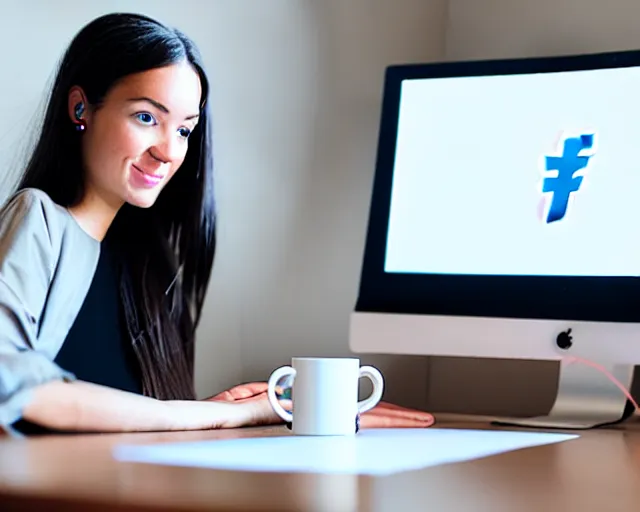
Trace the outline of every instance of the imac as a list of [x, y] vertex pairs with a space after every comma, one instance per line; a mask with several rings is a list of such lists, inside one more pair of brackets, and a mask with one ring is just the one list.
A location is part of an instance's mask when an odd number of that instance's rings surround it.
[[376, 168], [358, 298], [350, 320], [349, 345], [355, 353], [411, 354], [546, 360], [561, 361], [557, 398], [547, 416], [504, 420], [513, 425], [567, 428], [588, 428], [622, 421], [630, 410], [625, 393], [601, 372], [585, 364], [564, 364], [568, 357], [591, 361], [603, 366], [627, 391], [631, 388], [634, 368], [640, 361], [640, 50], [586, 55], [501, 60], [397, 65], [386, 69]]

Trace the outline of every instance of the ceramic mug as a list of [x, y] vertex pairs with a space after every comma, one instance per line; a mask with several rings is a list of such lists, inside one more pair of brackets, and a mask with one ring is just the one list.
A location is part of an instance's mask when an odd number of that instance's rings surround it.
[[[271, 375], [268, 381], [268, 399], [275, 412], [285, 421], [292, 424], [291, 429], [295, 435], [329, 436], [351, 435], [356, 433], [356, 426], [359, 415], [375, 407], [382, 398], [384, 383], [381, 373], [373, 366], [361, 366], [358, 358], [320, 358], [298, 357], [292, 359], [291, 365], [278, 368]], [[293, 413], [285, 410], [279, 402], [275, 392], [277, 384], [284, 379], [288, 379], [292, 384], [292, 393]], [[370, 397], [358, 402], [359, 378], [368, 377], [374, 386]]]

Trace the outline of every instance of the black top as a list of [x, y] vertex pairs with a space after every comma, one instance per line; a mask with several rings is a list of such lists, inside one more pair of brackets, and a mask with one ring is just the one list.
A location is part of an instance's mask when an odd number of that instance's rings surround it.
[[[120, 298], [118, 273], [114, 253], [110, 249], [107, 237], [101, 246], [101, 253], [93, 279], [82, 306], [55, 360], [62, 368], [74, 374], [80, 380], [140, 394], [142, 390], [140, 370], [127, 329]], [[25, 434], [47, 433], [47, 430], [21, 419], [12, 426]]]
[[100, 257], [94, 277], [88, 293], [75, 321], [67, 336], [64, 343], [55, 360], [62, 368], [74, 374], [80, 380], [141, 394], [141, 380], [137, 361], [126, 326], [119, 293], [119, 279], [114, 257], [107, 243], [103, 242]]

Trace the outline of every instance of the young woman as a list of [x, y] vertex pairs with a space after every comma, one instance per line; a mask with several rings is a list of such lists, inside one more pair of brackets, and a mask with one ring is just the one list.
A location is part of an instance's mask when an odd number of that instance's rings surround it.
[[[201, 313], [215, 251], [215, 217], [210, 136], [209, 83], [197, 48], [184, 34], [138, 14], [110, 14], [92, 21], [76, 35], [62, 59], [48, 103], [40, 135], [17, 190], [0, 211], [0, 427], [17, 434], [44, 431], [138, 431], [224, 428], [279, 422], [265, 397], [266, 383], [243, 384], [208, 400], [196, 401], [194, 387], [194, 335]], [[362, 426], [427, 426], [433, 422], [431, 415], [384, 405], [367, 414]]]

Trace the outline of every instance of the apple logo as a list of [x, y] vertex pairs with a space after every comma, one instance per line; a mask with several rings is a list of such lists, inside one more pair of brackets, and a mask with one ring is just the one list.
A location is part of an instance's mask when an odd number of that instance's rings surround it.
[[560, 332], [557, 336], [556, 341], [558, 347], [564, 350], [568, 349], [572, 346], [573, 338], [571, 334], [572, 330], [571, 327], [565, 331]]

